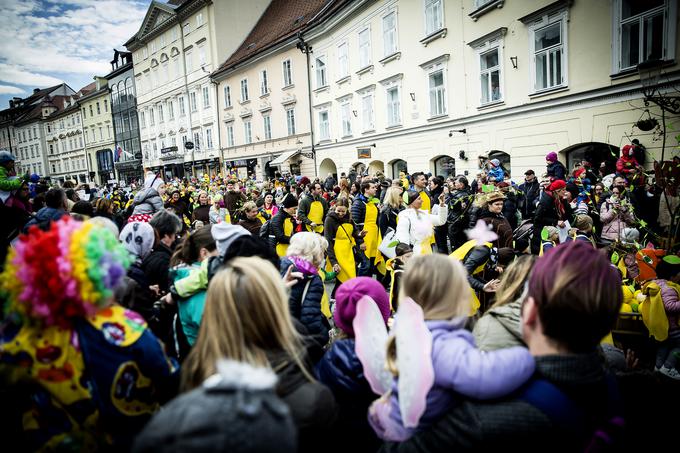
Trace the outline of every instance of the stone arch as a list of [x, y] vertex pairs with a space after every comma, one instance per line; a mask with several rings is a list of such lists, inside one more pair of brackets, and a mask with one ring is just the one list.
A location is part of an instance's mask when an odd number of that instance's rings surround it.
[[393, 179], [398, 178], [401, 171], [408, 172], [408, 166], [406, 161], [402, 159], [395, 159], [389, 162], [390, 172], [391, 170], [391, 176]]
[[367, 168], [365, 163], [363, 162], [356, 162], [351, 165], [351, 169], [355, 171], [357, 175], [362, 175], [365, 173]]
[[337, 173], [338, 173], [336, 164], [333, 160], [329, 158], [324, 158], [319, 165], [319, 169], [318, 174], [322, 180], [326, 178], [329, 173], [333, 175], [337, 181]]
[[378, 171], [382, 172], [384, 174], [385, 170], [385, 166], [383, 161], [379, 160], [375, 160], [371, 162], [370, 162], [368, 166], [368, 171], [370, 175], [374, 175]]
[[456, 160], [452, 156], [446, 155], [439, 155], [434, 157], [430, 161], [430, 169], [433, 175], [437, 176], [441, 176], [445, 178], [456, 175]]
[[499, 150], [491, 150], [488, 154], [488, 160], [495, 159], [499, 160], [504, 171], [507, 175], [511, 175], [511, 156], [507, 153], [503, 151]]
[[616, 161], [620, 155], [620, 151], [619, 147], [605, 143], [599, 142], [586, 142], [568, 146], [558, 153], [562, 160], [566, 158], [566, 165], [569, 172], [573, 169], [575, 164], [584, 160], [590, 162], [592, 170], [597, 173], [600, 166], [604, 161], [605, 165], [605, 174], [609, 174], [614, 172], [616, 167]]

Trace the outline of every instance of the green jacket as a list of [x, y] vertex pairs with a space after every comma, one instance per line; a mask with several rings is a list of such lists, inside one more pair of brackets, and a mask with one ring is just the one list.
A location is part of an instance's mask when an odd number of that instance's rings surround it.
[[8, 170], [4, 166], [0, 166], [0, 190], [5, 191], [12, 191], [20, 188], [24, 181], [22, 178], [9, 179]]

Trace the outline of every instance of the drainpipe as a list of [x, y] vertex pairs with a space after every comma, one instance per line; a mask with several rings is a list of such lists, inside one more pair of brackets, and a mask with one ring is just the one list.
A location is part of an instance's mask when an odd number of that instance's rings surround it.
[[[186, 94], [187, 104], [186, 104], [189, 122], [188, 134], [189, 133], [188, 141], [193, 141], [191, 107], [191, 101], [188, 83], [188, 77], [186, 64], [185, 45], [183, 35], [183, 28], [182, 24], [183, 20], [178, 18], [178, 24], [180, 28], [179, 33], [182, 49], [182, 64], [184, 75], [184, 87]], [[192, 176], [196, 177], [195, 166], [195, 142], [191, 152], [191, 156]], [[184, 167], [184, 162], [182, 158], [182, 164]]]
[[312, 48], [304, 39], [301, 32], [298, 32], [297, 36], [298, 42], [295, 46], [306, 56], [307, 76], [307, 84], [308, 88], [307, 92], [308, 96], [308, 107], [310, 131], [311, 149], [311, 153], [301, 153], [303, 156], [312, 158], [314, 162], [314, 177], [318, 176], [317, 171], [317, 163], [315, 147], [314, 130], [312, 103], [311, 76], [310, 54], [312, 53]]

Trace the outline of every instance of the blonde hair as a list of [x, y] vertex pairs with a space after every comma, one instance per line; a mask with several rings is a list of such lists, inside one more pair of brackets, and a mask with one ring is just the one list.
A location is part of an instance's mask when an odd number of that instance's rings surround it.
[[255, 202], [253, 201], [248, 201], [243, 204], [242, 209], [243, 212], [247, 212], [257, 208], [257, 206]]
[[[458, 260], [441, 254], [417, 256], [408, 261], [404, 269], [399, 296], [401, 302], [407, 297], [413, 299], [423, 310], [424, 320], [447, 320], [457, 317], [470, 315], [471, 307], [471, 290], [467, 280], [467, 272]], [[394, 375], [398, 377], [396, 338], [393, 334], [388, 340], [386, 358], [386, 367]]]
[[308, 261], [318, 268], [323, 264], [325, 251], [328, 247], [328, 241], [322, 236], [318, 234], [310, 232], [300, 232], [291, 237], [289, 246], [287, 250], [286, 256], [296, 256]]
[[385, 194], [384, 200], [384, 204], [390, 207], [395, 209], [402, 205], [403, 205], [403, 200], [399, 186], [390, 186], [387, 190]]
[[227, 358], [257, 366], [271, 367], [266, 352], [283, 350], [309, 380], [313, 381], [303, 362], [303, 351], [302, 343], [293, 325], [288, 306], [288, 297], [279, 274], [272, 264], [258, 257], [236, 257], [212, 278], [208, 289], [203, 316], [196, 342], [183, 364], [181, 386], [183, 391], [188, 391], [198, 386], [207, 378], [216, 372], [216, 364], [219, 359]]
[[490, 308], [502, 306], [517, 300], [521, 296], [528, 278], [537, 258], [535, 255], [522, 255], [509, 265], [504, 271], [502, 275], [500, 284], [495, 294], [495, 302]]

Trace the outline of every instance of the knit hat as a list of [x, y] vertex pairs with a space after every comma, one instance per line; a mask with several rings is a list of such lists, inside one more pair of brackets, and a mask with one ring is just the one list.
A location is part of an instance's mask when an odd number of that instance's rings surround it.
[[633, 244], [638, 242], [640, 234], [638, 230], [634, 228], [624, 228], [621, 233], [620, 238], [621, 242], [628, 244]]
[[390, 309], [389, 298], [383, 286], [374, 279], [369, 277], [357, 277], [347, 281], [340, 285], [336, 292], [336, 302], [334, 314], [334, 318], [336, 325], [349, 335], [354, 337], [353, 321], [356, 315], [356, 307], [358, 302], [363, 296], [367, 296], [373, 299], [376, 303], [386, 324], [390, 314]]
[[243, 236], [251, 235], [245, 228], [239, 225], [233, 225], [227, 222], [220, 222], [220, 223], [212, 225], [211, 234], [216, 243], [216, 247], [218, 251], [219, 256], [223, 256], [236, 238]]
[[499, 191], [494, 191], [489, 193], [486, 197], [486, 204], [491, 204], [497, 201], [504, 201], [506, 198], [504, 194]]
[[547, 233], [547, 237], [550, 238], [554, 236], [555, 235], [559, 235], [559, 230], [554, 226], [548, 226], [544, 227]]
[[500, 165], [500, 161], [497, 159], [491, 159], [490, 162], [493, 166], [494, 167], [499, 167]]
[[16, 315], [25, 320], [29, 319], [48, 326], [56, 325], [64, 327], [71, 325], [74, 319], [91, 316], [99, 309], [109, 305], [115, 288], [120, 283], [133, 259], [125, 248], [109, 230], [91, 223], [82, 223], [67, 217], [49, 224], [46, 231], [32, 226], [28, 233], [19, 237], [14, 247], [10, 249], [3, 271], [0, 275], [0, 291], [4, 295], [5, 320]]
[[548, 186], [547, 190], [551, 192], [556, 190], [565, 189], [566, 187], [566, 182], [563, 180], [555, 180]]
[[558, 160], [557, 153], [555, 152], [551, 152], [546, 155], [546, 161], [551, 162], [555, 162]]
[[157, 175], [152, 172], [148, 172], [145, 177], [144, 184], [144, 188], [153, 188], [154, 190], [158, 190], [158, 189], [164, 182], [160, 175]]
[[284, 198], [281, 203], [284, 209], [285, 208], [290, 208], [298, 206], [298, 201], [295, 197], [295, 196], [290, 193], [288, 193]]
[[593, 219], [587, 215], [581, 214], [576, 216], [574, 224], [574, 228], [580, 231], [591, 232], [593, 227]]
[[410, 191], [407, 191], [406, 204], [410, 206], [410, 205], [420, 197], [420, 193], [416, 191], [412, 190], [408, 190]]
[[155, 242], [155, 233], [153, 228], [149, 223], [143, 222], [130, 222], [123, 228], [119, 236], [119, 239], [127, 250], [139, 260], [143, 260], [150, 254]]

